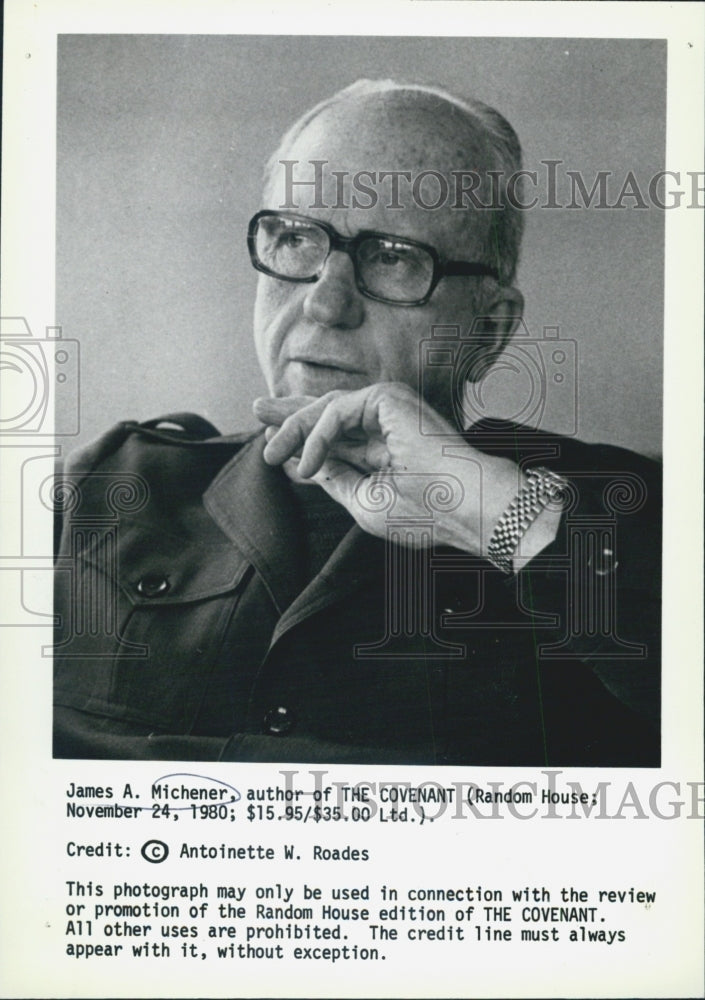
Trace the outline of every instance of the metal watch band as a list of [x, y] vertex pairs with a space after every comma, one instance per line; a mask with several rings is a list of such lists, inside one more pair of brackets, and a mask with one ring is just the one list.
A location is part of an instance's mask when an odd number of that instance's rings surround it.
[[568, 484], [564, 478], [543, 467], [523, 470], [527, 483], [497, 522], [488, 547], [487, 557], [497, 568], [508, 574], [512, 574], [513, 568], [512, 562], [522, 537], [535, 519], [551, 502], [560, 498]]

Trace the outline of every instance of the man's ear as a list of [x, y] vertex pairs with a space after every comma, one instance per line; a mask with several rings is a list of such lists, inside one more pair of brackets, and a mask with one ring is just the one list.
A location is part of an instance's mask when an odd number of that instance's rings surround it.
[[470, 338], [472, 343], [471, 362], [465, 361], [464, 378], [471, 382], [479, 382], [492, 366], [509, 342], [522, 318], [524, 302], [522, 294], [518, 289], [509, 286], [496, 288], [488, 299], [484, 301], [472, 324]]
[[498, 287], [492, 294], [489, 301], [484, 302], [482, 312], [483, 322], [482, 326], [483, 334], [487, 335], [487, 354], [492, 356], [486, 358], [486, 363], [490, 365], [501, 354], [516, 330], [523, 315], [524, 303], [523, 294], [515, 287]]

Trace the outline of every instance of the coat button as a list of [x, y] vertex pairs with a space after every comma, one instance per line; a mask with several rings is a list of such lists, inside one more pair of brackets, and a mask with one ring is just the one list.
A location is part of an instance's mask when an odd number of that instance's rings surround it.
[[163, 596], [171, 588], [167, 578], [158, 574], [148, 574], [139, 580], [136, 587], [138, 593], [144, 597], [151, 598]]
[[291, 731], [295, 724], [295, 717], [293, 712], [285, 707], [280, 706], [269, 710], [265, 715], [264, 720], [264, 731], [271, 735], [285, 735]]

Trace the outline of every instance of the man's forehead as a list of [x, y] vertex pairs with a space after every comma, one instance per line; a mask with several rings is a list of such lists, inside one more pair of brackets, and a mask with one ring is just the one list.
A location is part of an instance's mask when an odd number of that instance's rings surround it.
[[328, 220], [342, 230], [378, 229], [434, 242], [450, 236], [454, 245], [466, 242], [469, 228], [478, 236], [485, 227], [478, 217], [478, 211], [463, 194], [463, 189], [477, 190], [493, 160], [485, 131], [460, 109], [435, 95], [397, 91], [388, 93], [349, 97], [325, 108], [304, 126], [294, 140], [279, 151], [265, 189], [266, 207], [285, 208]]
[[448, 101], [433, 94], [411, 91], [392, 91], [345, 98], [329, 105], [307, 123], [291, 145], [281, 152], [287, 158], [327, 159], [331, 167], [353, 171], [412, 170], [416, 172], [424, 170], [474, 170], [483, 173], [491, 164], [491, 154], [485, 131], [469, 115]]

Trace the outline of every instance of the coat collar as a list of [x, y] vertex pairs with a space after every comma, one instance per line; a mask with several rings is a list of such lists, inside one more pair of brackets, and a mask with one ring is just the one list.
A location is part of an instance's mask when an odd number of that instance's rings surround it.
[[303, 541], [285, 475], [281, 469], [269, 466], [263, 461], [264, 435], [258, 435], [253, 441], [243, 447], [223, 469], [204, 494], [205, 508], [224, 533], [254, 567], [262, 579], [280, 616], [271, 642], [275, 641], [287, 630], [326, 606], [341, 599], [379, 574], [384, 554], [384, 542], [369, 535], [355, 524], [345, 535], [317, 576], [306, 587], [302, 572], [304, 561]]

